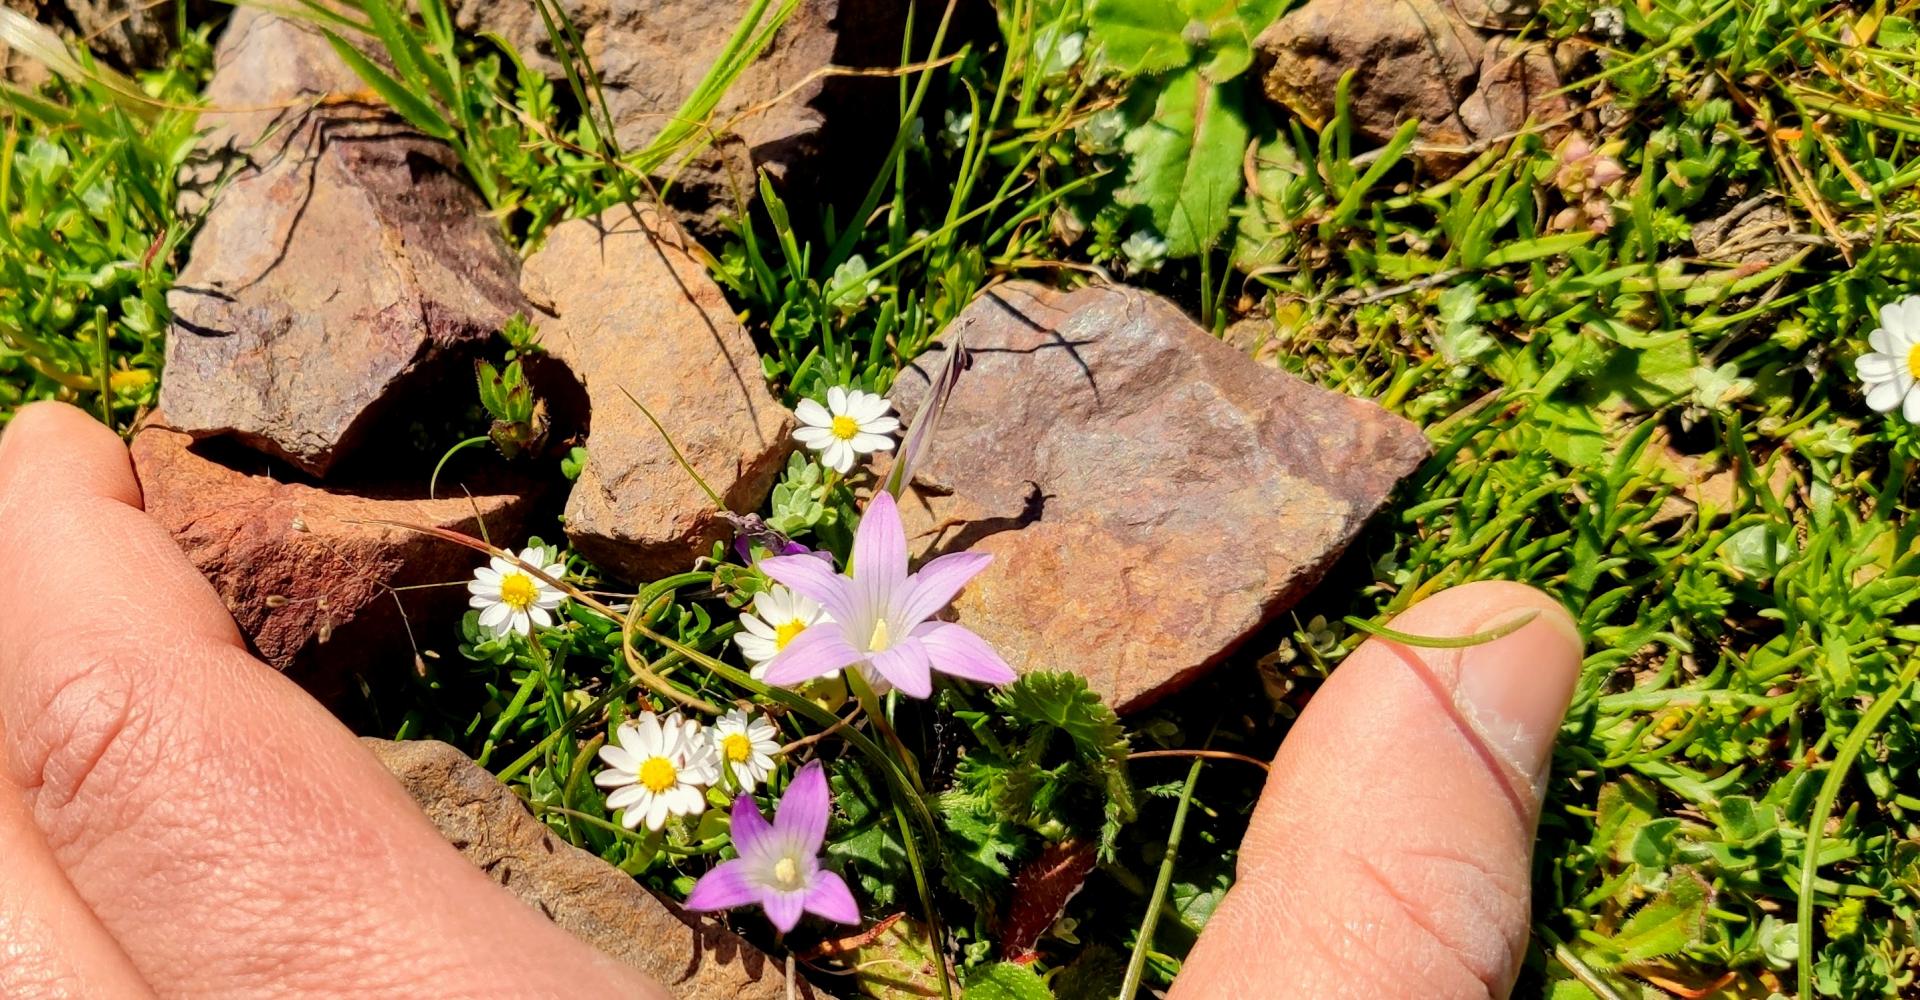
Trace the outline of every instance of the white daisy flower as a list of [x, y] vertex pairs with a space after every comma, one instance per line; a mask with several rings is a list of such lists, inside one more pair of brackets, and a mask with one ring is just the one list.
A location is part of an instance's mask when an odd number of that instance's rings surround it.
[[763, 715], [750, 715], [744, 710], [735, 708], [724, 715], [707, 730], [721, 764], [730, 767], [742, 788], [750, 792], [772, 772], [775, 758], [780, 746], [777, 728]]
[[757, 680], [762, 678], [765, 664], [808, 626], [827, 619], [827, 615], [817, 602], [777, 584], [756, 596], [752, 612], [743, 612], [740, 621], [742, 629], [735, 637], [738, 646], [751, 665], [751, 676]]
[[[498, 636], [513, 632], [530, 636], [533, 626], [549, 627], [555, 622], [551, 612], [566, 600], [563, 592], [502, 557], [493, 557], [488, 565], [478, 568], [468, 586], [471, 595], [470, 606], [481, 611], [478, 623]], [[556, 580], [565, 574], [564, 562], [559, 561], [557, 553], [537, 547], [529, 547], [520, 552], [519, 559]]]
[[857, 456], [894, 448], [894, 442], [889, 436], [900, 428], [900, 420], [890, 415], [891, 403], [880, 395], [835, 386], [828, 390], [826, 407], [811, 399], [801, 400], [794, 412], [803, 425], [793, 435], [801, 444], [819, 453], [825, 466], [843, 474], [851, 469]]
[[1856, 373], [1866, 387], [1866, 403], [1872, 410], [1884, 413], [1900, 408], [1907, 422], [1920, 424], [1920, 353], [1920, 296], [1908, 296], [1896, 302], [1885, 305], [1879, 310], [1880, 326], [1870, 334], [1869, 341], [1873, 351], [1858, 358], [1855, 363]]
[[651, 712], [646, 712], [618, 727], [613, 743], [600, 749], [599, 757], [610, 768], [595, 775], [595, 785], [612, 790], [605, 799], [608, 810], [623, 810], [622, 823], [628, 829], [636, 829], [644, 822], [650, 831], [660, 831], [669, 816], [698, 815], [705, 810], [705, 788], [719, 779], [719, 761], [712, 742], [699, 722], [673, 714], [662, 720]]

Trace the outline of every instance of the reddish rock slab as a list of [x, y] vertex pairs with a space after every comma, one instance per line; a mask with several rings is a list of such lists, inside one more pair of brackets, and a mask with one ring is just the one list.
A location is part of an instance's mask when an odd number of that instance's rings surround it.
[[[901, 507], [911, 544], [920, 557], [964, 549], [992, 553], [997, 561], [962, 591], [954, 616], [993, 644], [1017, 670], [1072, 669], [1121, 712], [1135, 711], [1192, 680], [1309, 591], [1393, 489], [1429, 453], [1426, 440], [1414, 425], [1373, 405], [1268, 368], [1212, 337], [1160, 296], [1121, 287], [1090, 287], [1066, 294], [1026, 282], [986, 291], [956, 319], [946, 338], [962, 337], [971, 356]], [[940, 347], [903, 372], [893, 396], [901, 413], [913, 414], [946, 354]]]
[[[259, 656], [324, 699], [342, 692], [349, 676], [387, 669], [413, 669], [413, 652], [405, 623], [440, 622], [466, 604], [466, 589], [456, 586], [397, 591], [389, 588], [467, 580], [482, 557], [471, 550], [412, 531], [370, 523], [388, 521], [447, 529], [478, 537], [483, 520], [492, 539], [517, 539], [531, 512], [534, 498], [526, 492], [490, 492], [476, 485], [474, 498], [427, 500], [380, 492], [360, 494], [284, 481], [212, 458], [186, 434], [152, 424], [137, 432], [130, 449], [147, 512], [167, 528], [195, 566], [210, 580]], [[267, 463], [229, 446], [224, 450], [258, 466]]]
[[788, 994], [784, 966], [730, 931], [715, 918], [693, 914], [645, 889], [629, 876], [595, 856], [560, 840], [528, 810], [515, 793], [455, 748], [439, 741], [361, 741], [395, 775], [443, 836], [502, 887], [582, 941], [648, 975], [682, 1000], [833, 1000], [800, 978]]
[[406, 127], [371, 98], [315, 28], [253, 9], [240, 8], [220, 42], [208, 100], [215, 107], [262, 109], [227, 118], [203, 141], [203, 151], [237, 170], [218, 192], [169, 300], [176, 319], [168, 339], [161, 402], [176, 427], [197, 437], [229, 435], [315, 475], [324, 475], [383, 419], [399, 414], [416, 391], [464, 365], [463, 354], [487, 341], [520, 307], [516, 264], [479, 196], [466, 185], [451, 149]]
[[587, 442], [588, 460], [565, 506], [568, 535], [578, 549], [600, 565], [641, 580], [684, 569], [730, 531], [708, 496], [680, 464], [668, 442], [646, 417], [636, 400], [657, 418], [690, 465], [735, 513], [753, 512], [766, 499], [790, 449], [793, 417], [768, 390], [752, 340], [682, 235], [649, 211], [619, 208], [597, 219], [563, 222], [525, 263], [524, 284], [544, 348], [584, 385], [592, 414]]

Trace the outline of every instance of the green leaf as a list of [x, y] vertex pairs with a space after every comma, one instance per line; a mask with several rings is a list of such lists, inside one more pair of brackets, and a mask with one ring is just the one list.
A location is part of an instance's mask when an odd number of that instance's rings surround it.
[[1162, 0], [1098, 0], [1090, 13], [1088, 24], [1090, 36], [1100, 49], [1104, 61], [1125, 75], [1166, 72], [1189, 65], [1191, 57], [1183, 33], [1189, 20], [1180, 5]]
[[1615, 934], [1602, 945], [1594, 959], [1597, 965], [1614, 968], [1673, 955], [1700, 941], [1707, 928], [1707, 917], [1713, 895], [1711, 886], [1691, 868], [1681, 867], [1670, 872], [1667, 887], [1627, 919]]
[[1173, 78], [1159, 97], [1152, 119], [1130, 132], [1123, 143], [1130, 160], [1127, 186], [1117, 194], [1122, 203], [1144, 207], [1166, 240], [1170, 257], [1192, 257], [1210, 248], [1228, 225], [1230, 207], [1238, 198], [1242, 184], [1241, 165], [1249, 134], [1239, 110], [1240, 88], [1214, 86], [1190, 69]]
[[1027, 966], [1010, 963], [999, 963], [994, 965], [981, 967], [967, 977], [964, 986], [964, 1000], [1053, 1000], [1054, 996], [1040, 976]]
[[413, 94], [411, 90], [331, 30], [322, 29], [337, 55], [383, 99], [411, 124], [435, 138], [450, 140], [454, 138], [454, 130], [440, 112]]
[[1128, 741], [1117, 716], [1076, 674], [1062, 672], [1037, 672], [1027, 674], [998, 693], [995, 700], [1014, 720], [1033, 726], [1048, 726], [1070, 736], [1081, 759], [1096, 773], [1106, 797], [1099, 849], [1101, 858], [1110, 860], [1120, 827], [1134, 818], [1136, 809], [1132, 787], [1127, 772]]

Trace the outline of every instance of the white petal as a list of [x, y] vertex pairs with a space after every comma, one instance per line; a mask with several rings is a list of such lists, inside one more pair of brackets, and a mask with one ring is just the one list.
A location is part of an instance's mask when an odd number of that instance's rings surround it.
[[514, 571], [518, 568], [505, 558], [498, 556], [494, 556], [489, 559], [489, 567], [499, 575], [503, 575]]
[[479, 617], [479, 624], [499, 632], [503, 632], [512, 616], [512, 610], [510, 606], [503, 603], [494, 603], [485, 609]]
[[550, 610], [557, 608], [566, 601], [566, 594], [556, 591], [542, 591], [536, 599], [534, 607]]
[[1859, 356], [1855, 362], [1856, 373], [1863, 381], [1874, 382], [1890, 379], [1896, 369], [1896, 361], [1892, 356], [1880, 353], [1870, 353]]
[[483, 566], [476, 569], [474, 573], [474, 579], [476, 583], [493, 585], [496, 589], [502, 578], [502, 574], [490, 566]]
[[1889, 380], [1873, 385], [1866, 395], [1866, 402], [1870, 409], [1883, 413], [1889, 412], [1901, 404], [1903, 394], [1897, 382]]
[[1904, 399], [1903, 415], [1908, 422], [1915, 424], [1920, 424], [1920, 388], [1914, 388], [1909, 390]]
[[598, 754], [600, 759], [614, 769], [632, 775], [637, 769], [638, 761], [631, 753], [621, 746], [610, 744], [601, 747]]
[[837, 438], [830, 429], [819, 427], [803, 426], [795, 430], [793, 438], [805, 447], [817, 451], [825, 448]]
[[846, 388], [839, 386], [829, 388], [827, 396], [827, 409], [836, 416], [843, 415], [848, 415], [848, 396]]
[[608, 794], [606, 800], [606, 808], [610, 811], [632, 808], [651, 794], [644, 786], [630, 784], [619, 788]]
[[496, 599], [490, 596], [475, 593], [470, 599], [469, 606], [475, 609], [484, 609], [492, 607], [497, 603]]
[[526, 612], [532, 623], [542, 628], [551, 627], [553, 620], [550, 610], [535, 605]]
[[523, 612], [513, 612], [511, 620], [511, 629], [524, 636], [530, 636], [532, 629], [532, 624], [527, 613]]
[[1895, 353], [1894, 339], [1884, 326], [1872, 331], [1869, 335], [1869, 342], [1875, 352], [1890, 355]]
[[900, 424], [899, 419], [892, 417], [883, 417], [869, 421], [861, 422], [860, 431], [873, 434], [891, 434], [899, 430]]
[[836, 440], [822, 452], [822, 464], [835, 471], [844, 474], [850, 471], [854, 463], [855, 453], [849, 444], [844, 441]]
[[888, 399], [877, 394], [856, 391], [849, 400], [849, 414], [862, 424], [879, 419], [893, 409]]
[[663, 795], [655, 795], [646, 805], [644, 810], [645, 816], [644, 821], [649, 830], [656, 832], [663, 828], [666, 819], [669, 813], [669, 805], [667, 797]]
[[895, 446], [892, 438], [877, 434], [860, 433], [849, 443], [853, 450], [859, 453], [871, 453], [877, 451], [890, 450]]
[[803, 424], [813, 427], [823, 428], [830, 427], [832, 423], [832, 414], [818, 402], [810, 398], [800, 400], [795, 409], [795, 415]]

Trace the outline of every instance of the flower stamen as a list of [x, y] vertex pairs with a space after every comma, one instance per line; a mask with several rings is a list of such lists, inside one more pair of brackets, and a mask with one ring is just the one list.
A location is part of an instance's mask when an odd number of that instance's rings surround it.
[[721, 744], [723, 754], [729, 762], [739, 763], [748, 761], [752, 755], [752, 743], [748, 736], [743, 733], [735, 732], [727, 735], [722, 739]]
[[800, 888], [798, 865], [791, 856], [783, 856], [776, 863], [773, 870], [774, 881], [782, 888], [790, 890]]
[[524, 612], [535, 603], [538, 597], [538, 588], [534, 580], [527, 574], [515, 572], [503, 575], [500, 585], [500, 601], [517, 611]]
[[783, 649], [808, 627], [808, 623], [797, 618], [778, 625], [775, 630], [774, 643], [776, 651]]
[[887, 623], [884, 619], [876, 620], [874, 628], [868, 643], [868, 651], [872, 653], [879, 653], [887, 651], [893, 645]]
[[1916, 343], [1909, 351], [1907, 359], [1907, 365], [1910, 373], [1915, 380], [1920, 380], [1920, 343]]
[[678, 781], [678, 770], [673, 762], [664, 757], [653, 757], [644, 762], [637, 773], [640, 783], [656, 794], [662, 793], [674, 787]]
[[833, 418], [830, 431], [833, 436], [844, 441], [851, 441], [856, 437], [860, 430], [859, 422], [853, 417], [846, 415], [840, 415]]

